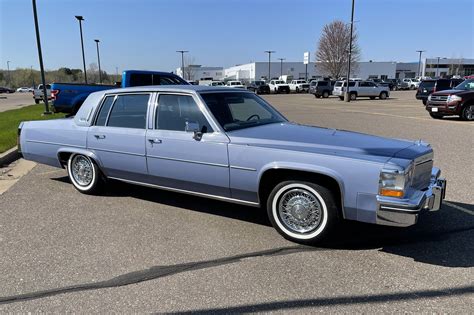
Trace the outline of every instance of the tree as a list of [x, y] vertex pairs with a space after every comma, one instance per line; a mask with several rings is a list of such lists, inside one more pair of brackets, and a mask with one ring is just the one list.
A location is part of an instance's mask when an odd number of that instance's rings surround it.
[[[350, 39], [350, 25], [339, 20], [336, 20], [324, 26], [321, 37], [318, 44], [316, 55], [317, 66], [321, 69], [324, 74], [336, 79], [347, 74], [348, 59], [348, 55]], [[351, 73], [357, 73], [357, 63], [360, 59], [360, 49], [357, 42], [358, 36], [354, 28], [352, 39], [351, 66]]]
[[184, 59], [184, 79], [189, 80], [195, 80], [194, 76], [196, 72], [196, 66], [194, 65], [195, 61], [195, 58], [186, 56]]

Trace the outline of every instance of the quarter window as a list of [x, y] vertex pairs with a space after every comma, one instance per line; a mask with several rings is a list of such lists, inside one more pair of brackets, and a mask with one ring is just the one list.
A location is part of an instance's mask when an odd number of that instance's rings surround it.
[[155, 125], [157, 129], [164, 130], [185, 131], [186, 122], [191, 122], [198, 123], [199, 127], [202, 132], [212, 132], [213, 130], [205, 117], [191, 96], [183, 95], [176, 95], [167, 94], [159, 96], [159, 104], [157, 110]]
[[119, 95], [116, 100], [114, 104], [110, 113], [107, 125], [112, 127], [135, 128], [144, 129], [146, 126], [146, 118], [149, 96], [149, 94], [135, 94], [133, 95]]

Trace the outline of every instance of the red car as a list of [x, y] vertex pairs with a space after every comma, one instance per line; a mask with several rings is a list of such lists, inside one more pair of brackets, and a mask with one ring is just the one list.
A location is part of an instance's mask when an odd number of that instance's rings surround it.
[[453, 89], [451, 90], [445, 90], [433, 93], [428, 97], [426, 108], [432, 118], [439, 119], [445, 116], [454, 115], [459, 115], [463, 120], [474, 121], [474, 79], [469, 79], [464, 81]]

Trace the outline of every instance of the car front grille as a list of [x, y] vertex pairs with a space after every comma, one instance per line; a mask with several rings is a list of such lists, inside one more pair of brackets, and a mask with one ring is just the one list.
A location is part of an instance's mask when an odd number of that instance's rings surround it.
[[413, 177], [411, 186], [418, 190], [426, 189], [429, 185], [431, 180], [431, 175], [433, 164], [432, 156], [433, 158], [432, 152], [431, 154], [423, 156], [415, 160], [415, 164]]
[[447, 95], [431, 95], [431, 101], [442, 102], [446, 102], [448, 97]]

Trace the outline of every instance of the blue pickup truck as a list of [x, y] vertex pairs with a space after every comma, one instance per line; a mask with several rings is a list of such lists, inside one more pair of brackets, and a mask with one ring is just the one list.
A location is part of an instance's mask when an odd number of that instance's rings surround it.
[[53, 83], [51, 86], [51, 92], [53, 104], [53, 108], [55, 112], [61, 112], [75, 115], [84, 101], [91, 93], [103, 90], [111, 89], [119, 87], [125, 88], [126, 87], [160, 85], [189, 85], [189, 83], [173, 73], [151, 71], [131, 70], [127, 70], [122, 72], [122, 80], [120, 85], [105, 85], [87, 84], [65, 83]]

